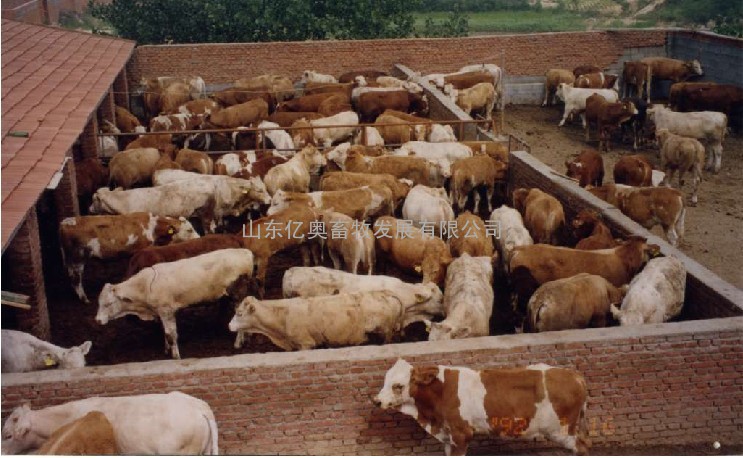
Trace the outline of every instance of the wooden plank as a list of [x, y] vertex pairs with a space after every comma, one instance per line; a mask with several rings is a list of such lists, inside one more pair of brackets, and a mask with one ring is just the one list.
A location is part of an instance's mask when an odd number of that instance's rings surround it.
[[0, 291], [0, 298], [3, 301], [7, 301], [25, 304], [27, 304], [31, 296], [5, 291]]
[[27, 304], [10, 301], [3, 299], [0, 302], [2, 305], [6, 305], [26, 310], [30, 310], [31, 306]]

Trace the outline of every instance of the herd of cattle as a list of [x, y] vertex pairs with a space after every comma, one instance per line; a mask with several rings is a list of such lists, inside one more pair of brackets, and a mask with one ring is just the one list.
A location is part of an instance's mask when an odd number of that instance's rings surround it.
[[[424, 322], [430, 341], [491, 335], [494, 309], [511, 314], [517, 331], [533, 332], [663, 322], [678, 316], [683, 306], [686, 274], [683, 264], [640, 237], [617, 238], [596, 212], [584, 209], [570, 222], [559, 199], [537, 188], [520, 188], [507, 195], [508, 153], [500, 143], [458, 141], [450, 124], [429, 121], [421, 80], [435, 84], [464, 110], [488, 118], [503, 94], [503, 74], [496, 65], [480, 64], [450, 74], [416, 75], [407, 82], [373, 70], [350, 72], [337, 78], [306, 70], [297, 85], [287, 77], [268, 75], [236, 81], [232, 88], [206, 95], [203, 79], [156, 78], [143, 80], [146, 119], [140, 120], [122, 107], [116, 107], [114, 119], [105, 122], [106, 133], [131, 134], [99, 138], [112, 157], [107, 169], [98, 158], [76, 162], [79, 193], [91, 215], [67, 218], [60, 225], [60, 240], [65, 266], [78, 296], [87, 304], [83, 271], [92, 257], [115, 263], [129, 260], [125, 278], [109, 279], [98, 296], [97, 324], [128, 315], [163, 323], [166, 353], [180, 359], [175, 313], [184, 308], [227, 298], [236, 308], [228, 329], [236, 334], [235, 348], [243, 347], [246, 334], [262, 334], [283, 351], [400, 341], [410, 324]], [[474, 371], [459, 367], [415, 367], [400, 359], [388, 372], [375, 404], [411, 415], [446, 447], [447, 453], [464, 454], [474, 432], [550, 439], [575, 452], [585, 452], [585, 380], [573, 371], [541, 365], [520, 369]], [[12, 453], [38, 448], [51, 453], [72, 453], [96, 436], [97, 453], [156, 454], [217, 453], [217, 426], [208, 404], [175, 391], [169, 394], [81, 400], [37, 411], [18, 407], [3, 426], [3, 452]], [[618, 101], [615, 78], [584, 68], [571, 72], [552, 70], [547, 73], [544, 104], [555, 94], [566, 103], [562, 124], [579, 114], [587, 127], [596, 121], [601, 141], [607, 145], [614, 130], [628, 122], [636, 134], [654, 123], [664, 171], [694, 172], [694, 204], [706, 148], [697, 139], [707, 140], [718, 172], [728, 115], [736, 114], [730, 103], [723, 111], [682, 113], [636, 99]], [[602, 156], [591, 149], [566, 161], [569, 176], [646, 227], [661, 223], [671, 244], [683, 236], [684, 199], [679, 190], [652, 186], [652, 166], [640, 155], [624, 157], [614, 169], [615, 184], [604, 185]], [[92, 342], [65, 349], [17, 331], [2, 330], [2, 372], [83, 367]], [[701, 71], [700, 64], [651, 59], [625, 64], [623, 83], [648, 88], [651, 77], [681, 81]], [[671, 96], [679, 110], [709, 109], [721, 90], [726, 102], [738, 94], [725, 85], [676, 83]], [[274, 256], [294, 247], [301, 251], [302, 263], [283, 272], [282, 299], [264, 300], [268, 266]], [[519, 393], [530, 392], [516, 412], [505, 399], [518, 381]], [[381, 274], [391, 268], [421, 279], [415, 284]], [[155, 417], [162, 426], [156, 437], [145, 432]], [[420, 411], [423, 400], [439, 403], [439, 407]], [[335, 268], [322, 267], [326, 253]], [[151, 418], [149, 422], [130, 421], [138, 416]]]

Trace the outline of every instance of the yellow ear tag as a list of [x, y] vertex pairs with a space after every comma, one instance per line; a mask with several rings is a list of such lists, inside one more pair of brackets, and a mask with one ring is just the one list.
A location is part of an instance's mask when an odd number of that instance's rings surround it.
[[48, 366], [52, 366], [56, 365], [56, 361], [50, 357], [48, 355], [44, 360], [45, 365]]
[[426, 323], [426, 332], [430, 333], [431, 329], [431, 325], [430, 323]]
[[171, 234], [171, 236], [174, 232], [175, 231], [171, 228], [169, 229], [168, 230], [168, 234]]

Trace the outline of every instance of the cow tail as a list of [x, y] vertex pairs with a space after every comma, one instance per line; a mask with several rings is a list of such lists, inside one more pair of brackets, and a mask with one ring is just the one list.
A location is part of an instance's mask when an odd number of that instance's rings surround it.
[[588, 453], [588, 449], [590, 449], [592, 442], [589, 437], [590, 433], [589, 426], [586, 413], [587, 407], [587, 402], [584, 402], [581, 408], [579, 415], [577, 433], [577, 442], [579, 442], [582, 447], [579, 447], [578, 453]]
[[684, 205], [683, 207], [683, 197], [681, 197], [682, 208], [679, 217], [675, 223], [675, 227], [678, 237], [681, 238], [684, 236], [685, 230], [685, 216], [686, 210]]
[[209, 416], [202, 414], [207, 422], [209, 434], [209, 440], [206, 449], [202, 451], [204, 455], [219, 455], [218, 444], [218, 430], [216, 422], [213, 415]]

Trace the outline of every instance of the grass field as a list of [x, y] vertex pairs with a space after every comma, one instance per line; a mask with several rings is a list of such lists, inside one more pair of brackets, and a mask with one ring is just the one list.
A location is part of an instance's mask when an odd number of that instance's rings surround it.
[[[571, 31], [586, 30], [590, 27], [595, 28], [610, 28], [649, 27], [653, 25], [653, 21], [643, 20], [627, 25], [615, 17], [607, 16], [600, 17], [595, 14], [564, 10], [544, 9], [540, 10], [514, 11], [498, 11], [466, 13], [469, 20], [469, 34], [484, 33], [517, 33]], [[417, 13], [416, 20], [416, 28], [421, 30], [427, 17], [439, 22], [445, 21], [449, 13], [441, 12], [434, 12], [430, 13]]]

